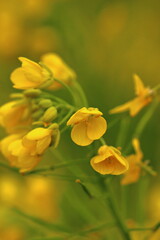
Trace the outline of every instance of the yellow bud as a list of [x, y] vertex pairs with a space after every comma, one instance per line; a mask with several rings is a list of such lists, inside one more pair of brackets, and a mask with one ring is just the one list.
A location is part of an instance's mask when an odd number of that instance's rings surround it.
[[52, 101], [49, 99], [43, 99], [39, 102], [39, 106], [40, 106], [45, 109], [46, 109], [52, 106]]
[[27, 97], [34, 97], [32, 98], [40, 96], [41, 92], [42, 93], [40, 89], [28, 89], [24, 91], [23, 94]]
[[44, 114], [42, 118], [42, 121], [47, 122], [52, 122], [57, 116], [57, 109], [55, 107], [51, 107], [47, 109]]

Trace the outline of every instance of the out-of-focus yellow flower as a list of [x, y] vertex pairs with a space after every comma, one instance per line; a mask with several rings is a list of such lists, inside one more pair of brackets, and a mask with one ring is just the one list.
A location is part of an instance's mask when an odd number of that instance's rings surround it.
[[149, 238], [147, 239], [150, 240], [159, 240], [160, 238], [160, 229], [158, 229], [158, 230], [152, 233], [151, 234]]
[[5, 157], [6, 158], [9, 160], [9, 158], [12, 162], [12, 155], [9, 150], [9, 145], [13, 142], [21, 138], [21, 136], [17, 134], [12, 134], [14, 135], [10, 135], [6, 137], [2, 140], [1, 139], [0, 145], [0, 149], [2, 153]]
[[48, 80], [49, 80], [50, 76], [50, 75], [46, 69], [41, 67], [40, 65], [35, 62], [23, 57], [19, 57], [19, 59], [22, 63], [22, 67], [20, 67], [14, 70], [11, 75], [11, 81], [12, 81], [14, 85], [13, 87], [17, 89], [22, 89], [37, 88], [39, 87]]
[[22, 24], [22, 22], [18, 19], [17, 14], [16, 14], [12, 11], [3, 9], [3, 3], [1, 3], [0, 16], [0, 30], [1, 34], [0, 41], [0, 56], [1, 54], [3, 58], [6, 57], [10, 57], [14, 56], [18, 53], [19, 53], [22, 47], [22, 43], [24, 34]]
[[32, 156], [30, 152], [30, 149], [25, 148], [22, 143], [22, 137], [19, 135], [10, 135], [2, 140], [1, 143], [1, 151], [4, 156], [9, 160], [10, 165], [15, 167], [20, 168], [20, 172], [22, 173], [30, 170], [34, 168], [38, 163], [41, 159], [40, 160], [40, 156], [36, 155]]
[[28, 149], [30, 151], [30, 155], [33, 156], [38, 155], [42, 155], [45, 151], [51, 144], [52, 138], [52, 129], [38, 128], [36, 128], [32, 130], [24, 136], [22, 142], [24, 147]]
[[[54, 78], [59, 80], [67, 84], [70, 84], [72, 80], [74, 80], [76, 77], [76, 75], [74, 71], [56, 54], [54, 53], [49, 53], [44, 55], [43, 55], [41, 59], [44, 64], [52, 71], [53, 75]], [[49, 88], [52, 89], [57, 89], [61, 87], [62, 85], [59, 83], [55, 81]]]
[[23, 240], [25, 239], [25, 235], [23, 231], [19, 228], [15, 226], [10, 226], [6, 227], [4, 228], [6, 229], [2, 228], [4, 229], [0, 229], [0, 239], [7, 240]]
[[101, 174], [106, 175], [104, 174], [118, 175], [122, 174], [128, 170], [129, 164], [128, 166], [128, 161], [122, 156], [120, 151], [117, 149], [111, 146], [103, 145], [105, 146], [101, 146], [98, 151], [98, 155], [92, 158], [90, 162], [93, 169]]
[[106, 120], [100, 115], [104, 115], [96, 108], [89, 108], [83, 107], [70, 117], [70, 118], [67, 123], [67, 125], [72, 125], [73, 127], [71, 133], [71, 137], [72, 139], [77, 145], [84, 146], [91, 144], [94, 140], [101, 138], [104, 133], [105, 133], [107, 129], [107, 125]]
[[129, 164], [129, 169], [125, 174], [121, 181], [122, 186], [123, 185], [126, 185], [132, 183], [137, 182], [140, 176], [141, 171], [141, 167], [140, 164], [143, 157], [143, 154], [140, 148], [140, 144], [138, 139], [134, 138], [132, 142], [135, 152], [135, 154], [133, 154], [127, 157], [126, 158]]
[[25, 103], [19, 103], [15, 101], [12, 101], [5, 104], [0, 107], [0, 125], [4, 127], [8, 133], [18, 133], [16, 132], [24, 131], [24, 127], [25, 129], [31, 122], [31, 118], [28, 105]]
[[135, 74], [133, 77], [134, 77], [135, 87], [135, 92], [137, 96], [137, 97], [130, 101], [111, 110], [110, 109], [110, 114], [121, 113], [119, 112], [129, 111], [131, 116], [133, 117], [137, 114], [138, 114], [140, 110], [151, 102], [153, 98], [152, 99], [151, 93], [151, 89], [148, 87], [144, 87], [144, 85], [142, 81], [139, 77], [139, 76]]

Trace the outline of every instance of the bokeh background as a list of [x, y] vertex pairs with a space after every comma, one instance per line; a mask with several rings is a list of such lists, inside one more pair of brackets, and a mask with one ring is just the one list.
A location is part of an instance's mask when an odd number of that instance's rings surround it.
[[[160, 2], [156, 0], [91, 0], [10, 0], [8, 1], [0, 1], [0, 84], [1, 88], [0, 103], [2, 104], [9, 100], [8, 95], [13, 92], [12, 85], [9, 79], [11, 71], [20, 65], [17, 58], [23, 56], [38, 62], [41, 55], [48, 52], [56, 52], [76, 71], [79, 81], [87, 95], [90, 105], [98, 108], [103, 111], [108, 122], [116, 118], [107, 114], [110, 109], [134, 97], [134, 88], [132, 74], [137, 73], [147, 86], [154, 87], [159, 83], [160, 67]], [[78, 199], [79, 195], [86, 198], [74, 185], [70, 186], [66, 183], [44, 178], [23, 177], [1, 168], [0, 181], [0, 239], [7, 240], [14, 240], [29, 239], [29, 237], [37, 236], [38, 229], [11, 211], [12, 206], [20, 207], [24, 211], [48, 221], [60, 219], [70, 225], [75, 224], [75, 228], [83, 222], [91, 221], [90, 216], [86, 217], [85, 221], [82, 213], [85, 208]], [[139, 183], [125, 188], [129, 196], [125, 201], [124, 215], [132, 222], [155, 224], [160, 219], [160, 205], [159, 176], [152, 178], [145, 175]], [[152, 117], [140, 139], [145, 158], [150, 160], [154, 169], [159, 173], [160, 151], [160, 114], [158, 109]], [[70, 158], [83, 156], [87, 151], [73, 145], [67, 134], [63, 137], [60, 147]], [[117, 125], [107, 133], [106, 139], [109, 144], [116, 144], [118, 137], [119, 125]], [[130, 131], [125, 140], [130, 138], [136, 125], [146, 111], [147, 107], [131, 121]], [[66, 202], [70, 200], [67, 194], [70, 194], [76, 203], [72, 210], [76, 212], [71, 218]], [[96, 223], [96, 217], [102, 214], [95, 213], [94, 219], [91, 223]], [[4, 131], [0, 130], [1, 139], [4, 135]], [[66, 96], [62, 89], [59, 94]], [[134, 211], [138, 204], [138, 213]], [[86, 199], [86, 207], [89, 203]]]

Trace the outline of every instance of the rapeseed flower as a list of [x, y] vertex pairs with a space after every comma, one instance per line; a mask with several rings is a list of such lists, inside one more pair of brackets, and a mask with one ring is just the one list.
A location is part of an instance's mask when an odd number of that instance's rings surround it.
[[150, 88], [149, 87], [145, 87], [142, 81], [139, 77], [139, 76], [135, 74], [133, 77], [134, 78], [135, 86], [135, 91], [136, 97], [132, 100], [111, 110], [110, 109], [110, 114], [121, 113], [119, 112], [129, 111], [130, 115], [130, 116], [134, 117], [135, 115], [139, 113], [140, 110], [151, 102], [153, 98], [151, 94], [152, 92]]
[[89, 108], [83, 107], [70, 117], [70, 118], [67, 123], [67, 125], [72, 125], [73, 127], [71, 133], [71, 137], [72, 139], [77, 145], [84, 146], [91, 144], [94, 140], [101, 138], [104, 133], [105, 133], [107, 129], [107, 125], [106, 120], [102, 117], [100, 117], [104, 114], [97, 109], [99, 108]]
[[125, 174], [121, 181], [122, 186], [123, 185], [126, 185], [132, 183], [137, 182], [140, 176], [141, 171], [141, 167], [140, 164], [142, 160], [143, 156], [143, 154], [140, 148], [140, 144], [138, 139], [136, 138], [134, 138], [132, 142], [135, 152], [135, 154], [130, 155], [126, 157], [127, 160], [129, 164], [129, 169]]
[[98, 151], [98, 155], [92, 158], [90, 162], [94, 170], [101, 174], [106, 175], [104, 174], [118, 175], [122, 174], [128, 170], [129, 164], [128, 166], [128, 161], [122, 156], [120, 151], [118, 149], [111, 146], [103, 145], [105, 146], [101, 146]]
[[0, 107], [0, 125], [4, 127], [8, 133], [16, 133], [22, 131], [24, 131], [24, 127], [25, 129], [31, 122], [31, 117], [28, 104], [16, 101], [12, 101], [5, 104]]
[[17, 89], [22, 89], [37, 88], [41, 86], [42, 84], [46, 83], [47, 80], [49, 80], [50, 76], [49, 72], [44, 68], [35, 62], [23, 57], [19, 57], [19, 59], [22, 63], [22, 66], [14, 70], [11, 75], [11, 81], [12, 81], [14, 85], [13, 87]]
[[10, 164], [10, 165], [15, 167], [20, 168], [20, 172], [23, 173], [28, 171], [32, 169], [38, 164], [41, 159], [40, 156], [36, 155], [32, 156], [30, 152], [30, 149], [25, 148], [22, 143], [22, 136], [15, 134], [14, 135], [10, 135], [2, 140], [0, 145], [2, 154], [7, 158]]
[[[56, 54], [54, 53], [49, 53], [44, 55], [43, 55], [41, 59], [44, 64], [50, 69], [53, 75], [53, 78], [57, 79], [67, 84], [69, 84], [73, 81], [72, 80], [76, 79], [76, 75], [74, 71]], [[63, 86], [59, 83], [55, 81], [54, 81], [52, 85], [48, 88], [53, 89], [57, 89]]]
[[50, 145], [52, 141], [52, 129], [48, 129], [39, 127], [32, 130], [25, 135], [22, 140], [23, 146], [29, 150], [30, 151], [30, 155], [33, 156], [38, 155], [42, 155], [45, 151]]

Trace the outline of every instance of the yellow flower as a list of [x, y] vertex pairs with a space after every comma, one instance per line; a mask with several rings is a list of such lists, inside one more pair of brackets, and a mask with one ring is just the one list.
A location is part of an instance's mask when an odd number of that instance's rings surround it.
[[[59, 80], [67, 84], [72, 83], [70, 82], [76, 78], [76, 74], [75, 73], [60, 57], [56, 54], [52, 53], [48, 53], [48, 54], [43, 55], [41, 59], [44, 64], [50, 69], [53, 74], [53, 76], [54, 78]], [[54, 82], [49, 88], [52, 89], [57, 89], [61, 87], [62, 85], [59, 83], [55, 81]]]
[[107, 125], [106, 121], [102, 116], [101, 118], [102, 113], [96, 108], [89, 108], [83, 107], [70, 117], [69, 121], [68, 119], [67, 125], [72, 125], [73, 127], [71, 133], [71, 137], [72, 139], [77, 145], [84, 146], [91, 144], [94, 140], [101, 138], [104, 133], [105, 133], [107, 129]]
[[152, 101], [151, 90], [149, 87], [144, 87], [144, 85], [142, 81], [139, 77], [139, 76], [135, 74], [133, 77], [134, 77], [135, 87], [135, 92], [137, 96], [132, 100], [111, 110], [110, 109], [110, 114], [118, 113], [129, 110], [131, 116], [133, 117], [137, 114], [138, 114], [141, 109], [147, 105]]
[[37, 128], [32, 130], [24, 136], [22, 142], [24, 147], [28, 149], [30, 151], [30, 155], [33, 156], [38, 155], [42, 155], [49, 146], [51, 145], [52, 141], [52, 135], [53, 131], [52, 129], [38, 128]]
[[38, 164], [41, 159], [40, 156], [37, 155], [31, 156], [30, 151], [30, 149], [25, 148], [22, 143], [22, 139], [20, 135], [10, 135], [2, 140], [1, 143], [1, 151], [4, 156], [9, 160], [10, 165], [15, 167], [20, 168], [20, 172], [23, 173], [28, 171], [32, 169]]
[[0, 125], [4, 127], [8, 133], [16, 133], [19, 131], [25, 130], [22, 128], [25, 127], [31, 123], [31, 118], [27, 104], [23, 103], [19, 103], [15, 101], [10, 101], [12, 102], [9, 102], [0, 107]]
[[14, 70], [11, 75], [11, 81], [12, 81], [14, 85], [13, 87], [18, 89], [22, 89], [37, 88], [39, 87], [48, 80], [50, 76], [46, 69], [42, 68], [40, 65], [35, 62], [23, 57], [19, 57], [19, 59], [22, 63], [22, 67], [20, 67]]
[[90, 162], [93, 169], [99, 173], [104, 175], [107, 174], [115, 175], [119, 175], [123, 173], [128, 170], [128, 163], [126, 159], [122, 156], [120, 151], [117, 149], [111, 146], [103, 145], [105, 146], [101, 146], [98, 151], [98, 155], [92, 158]]
[[140, 176], [141, 171], [141, 167], [140, 164], [143, 157], [143, 154], [140, 148], [140, 144], [138, 139], [134, 138], [132, 142], [135, 152], [135, 154], [133, 154], [127, 157], [126, 158], [129, 164], [129, 169], [125, 174], [121, 181], [122, 186], [123, 185], [126, 185], [132, 183], [137, 182]]

